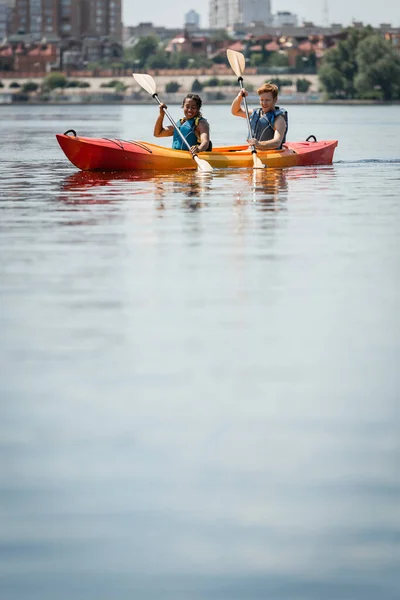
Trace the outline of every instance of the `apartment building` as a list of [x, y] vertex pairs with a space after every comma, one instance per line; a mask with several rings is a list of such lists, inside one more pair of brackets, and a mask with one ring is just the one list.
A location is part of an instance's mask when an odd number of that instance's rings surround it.
[[122, 41], [122, 0], [79, 0], [81, 9], [81, 31], [82, 35], [88, 35], [96, 37], [109, 37], [117, 41]]
[[232, 27], [236, 24], [243, 24], [247, 26], [254, 22], [260, 22], [267, 26], [272, 23], [271, 6], [270, 0], [210, 0], [209, 9], [209, 22], [210, 28], [223, 28]]
[[0, 0], [0, 42], [7, 37], [10, 27], [11, 16], [12, 10], [13, 0]]
[[14, 0], [13, 16], [11, 22], [11, 33], [23, 32], [35, 39], [52, 35], [62, 38], [79, 38], [83, 36], [106, 37], [122, 42], [122, 0]]
[[274, 16], [273, 21], [274, 26], [279, 28], [280, 27], [289, 26], [296, 27], [298, 24], [298, 19], [297, 15], [292, 13], [288, 11], [278, 11], [276, 15]]

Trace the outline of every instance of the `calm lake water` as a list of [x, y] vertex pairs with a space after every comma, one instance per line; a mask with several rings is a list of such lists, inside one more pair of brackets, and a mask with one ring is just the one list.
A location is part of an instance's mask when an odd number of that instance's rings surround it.
[[[0, 598], [6, 600], [398, 600], [400, 596], [400, 413], [399, 409], [400, 309], [400, 107], [290, 106], [290, 140], [302, 140], [312, 133], [320, 139], [340, 139], [333, 166], [262, 172], [255, 177], [251, 170], [219, 171], [206, 178], [189, 171], [172, 174], [83, 174], [69, 163], [56, 143], [55, 134], [73, 128], [81, 135], [150, 140], [158, 108], [153, 106], [0, 107], [0, 279], [1, 289], [0, 336]], [[209, 106], [203, 113], [211, 121], [214, 144], [243, 143], [247, 123], [230, 115], [228, 106]], [[180, 107], [170, 106], [170, 113], [180, 117]]]

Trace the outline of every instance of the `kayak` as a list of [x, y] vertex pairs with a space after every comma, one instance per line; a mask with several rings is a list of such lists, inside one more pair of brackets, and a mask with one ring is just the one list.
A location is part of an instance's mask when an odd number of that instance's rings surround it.
[[[63, 134], [57, 134], [56, 137], [64, 153], [72, 164], [84, 171], [129, 171], [152, 170], [166, 171], [184, 169], [196, 169], [197, 165], [189, 152], [177, 150], [142, 141], [128, 141], [117, 139], [80, 137], [73, 130], [69, 130]], [[267, 167], [278, 168], [284, 168], [297, 166], [326, 165], [332, 164], [334, 151], [338, 144], [338, 140], [322, 141], [317, 141], [314, 136], [309, 136], [305, 142], [287, 142], [281, 150], [257, 151], [257, 155]], [[251, 151], [247, 145], [241, 146], [225, 146], [213, 148], [212, 152], [200, 152], [199, 157], [208, 162], [215, 168], [250, 168], [254, 165]]]

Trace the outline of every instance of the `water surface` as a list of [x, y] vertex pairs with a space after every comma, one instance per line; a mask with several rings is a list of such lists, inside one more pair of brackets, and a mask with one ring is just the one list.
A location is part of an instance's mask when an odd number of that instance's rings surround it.
[[[72, 107], [1, 107], [0, 190], [1, 373], [0, 386], [0, 597], [9, 600], [109, 600], [117, 598], [219, 600], [396, 600], [400, 597], [399, 349], [400, 107], [290, 107], [290, 140], [302, 140], [312, 133], [320, 139], [340, 139], [333, 166], [260, 172], [222, 170], [204, 178], [195, 172], [131, 174], [94, 174], [78, 172], [64, 157], [53, 136], [73, 127], [81, 135], [151, 140], [157, 106], [76, 106]], [[231, 117], [226, 106], [209, 106], [203, 113], [211, 120], [214, 144], [241, 143], [247, 134], [245, 121]]]

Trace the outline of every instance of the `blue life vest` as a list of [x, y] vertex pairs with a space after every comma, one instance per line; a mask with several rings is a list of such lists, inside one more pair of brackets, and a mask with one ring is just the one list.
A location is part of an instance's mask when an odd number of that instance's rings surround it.
[[[200, 120], [206, 120], [200, 116], [196, 116], [191, 119], [187, 120], [183, 118], [179, 120], [176, 124], [179, 129], [183, 135], [186, 139], [190, 147], [195, 145], [200, 144], [201, 140], [195, 131], [197, 127]], [[178, 133], [174, 127], [172, 148], [179, 150], [188, 150], [187, 146], [186, 146]], [[206, 151], [210, 151], [212, 148], [211, 141]]]
[[[286, 129], [283, 137], [282, 144], [285, 143], [288, 129], [288, 115], [286, 110], [275, 106], [275, 110], [264, 114], [261, 108], [254, 110], [250, 118], [251, 129], [254, 137], [259, 141], [267, 141], [273, 139], [275, 131], [274, 126], [276, 118], [281, 115], [285, 119], [286, 125]], [[279, 149], [283, 146], [281, 145]]]

